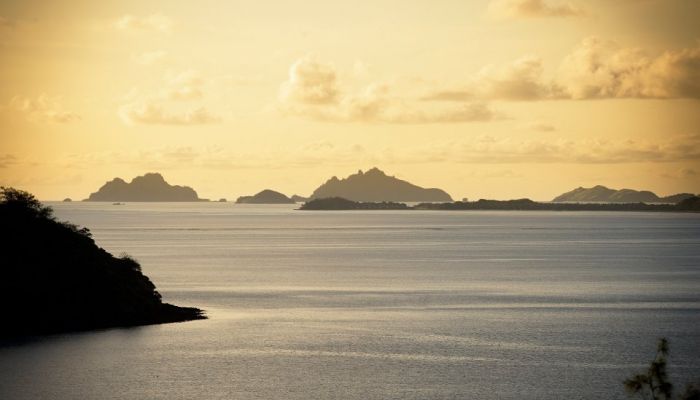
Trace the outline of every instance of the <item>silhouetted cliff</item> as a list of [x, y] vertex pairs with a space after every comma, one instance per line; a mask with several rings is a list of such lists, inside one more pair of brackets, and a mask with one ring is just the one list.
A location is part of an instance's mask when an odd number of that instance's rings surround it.
[[599, 185], [591, 188], [586, 188], [580, 187], [571, 191], [561, 195], [552, 200], [554, 202], [587, 202], [592, 203], [596, 202], [601, 203], [636, 203], [640, 202], [647, 203], [660, 203], [675, 204], [685, 199], [693, 196], [693, 194], [685, 193], [681, 193], [665, 197], [658, 197], [655, 193], [648, 191], [638, 191], [630, 189], [622, 189], [620, 190], [610, 189], [604, 186]]
[[314, 191], [309, 200], [325, 198], [338, 197], [354, 201], [371, 202], [391, 201], [400, 202], [439, 202], [452, 201], [452, 197], [443, 190], [434, 188], [426, 189], [387, 175], [377, 168], [373, 168], [364, 173], [360, 171], [344, 179], [333, 177]]
[[292, 204], [296, 202], [294, 201], [282, 193], [267, 189], [252, 196], [242, 196], [237, 199], [236, 203], [239, 204]]
[[0, 249], [2, 260], [0, 287], [0, 303], [4, 308], [2, 318], [3, 327], [0, 336], [21, 336], [114, 327], [174, 322], [205, 318], [200, 309], [179, 307], [163, 302], [153, 283], [142, 273], [139, 264], [128, 256], [116, 258], [95, 244], [88, 229], [54, 219], [50, 208], [44, 206], [28, 193], [3, 187], [0, 192], [0, 219], [2, 230]]
[[146, 175], [135, 177], [129, 184], [120, 178], [116, 178], [106, 183], [96, 192], [91, 194], [86, 201], [113, 201], [156, 202], [184, 202], [203, 201], [203, 199], [199, 199], [197, 193], [191, 188], [187, 186], [169, 185], [159, 173], [147, 173]]

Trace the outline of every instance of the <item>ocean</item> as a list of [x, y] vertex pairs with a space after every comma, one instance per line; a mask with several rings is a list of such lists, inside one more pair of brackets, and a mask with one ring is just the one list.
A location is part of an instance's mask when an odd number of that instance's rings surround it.
[[671, 341], [670, 372], [677, 389], [700, 377], [700, 214], [589, 212], [435, 211], [298, 211], [294, 205], [237, 205], [230, 203], [72, 203], [51, 203], [58, 218], [89, 227], [97, 244], [115, 255], [126, 253], [136, 258], [168, 303], [205, 309], [210, 319], [182, 323], [49, 336], [0, 346], [0, 399], [445, 399], [628, 399], [621, 381], [644, 370], [655, 354], [656, 339], [666, 336]]

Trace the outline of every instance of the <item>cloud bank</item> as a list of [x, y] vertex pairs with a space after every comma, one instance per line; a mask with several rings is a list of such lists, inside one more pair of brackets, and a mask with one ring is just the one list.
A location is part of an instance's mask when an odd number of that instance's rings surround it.
[[45, 92], [34, 98], [30, 98], [19, 96], [13, 97], [10, 102], [10, 107], [24, 114], [28, 120], [35, 122], [48, 122], [64, 124], [75, 122], [81, 119], [79, 115], [73, 112], [64, 109], [60, 102], [60, 98], [49, 96]]
[[342, 90], [337, 71], [331, 64], [320, 62], [306, 56], [290, 66], [288, 79], [281, 85], [279, 98], [278, 109], [286, 114], [302, 116], [322, 121], [335, 122], [366, 122], [400, 124], [462, 123], [491, 121], [502, 118], [499, 114], [491, 110], [488, 105], [481, 101], [457, 106], [443, 107], [426, 107], [394, 94], [392, 85], [384, 83], [371, 83], [358, 90]]
[[139, 124], [162, 125], [172, 125], [181, 126], [210, 124], [220, 122], [221, 118], [202, 107], [193, 108], [186, 111], [177, 113], [173, 112], [167, 112], [159, 105], [155, 103], [145, 101], [125, 105], [120, 108], [119, 115], [124, 122], [129, 125]]
[[580, 45], [564, 58], [552, 79], [545, 79], [543, 61], [535, 56], [526, 56], [500, 68], [486, 68], [476, 74], [472, 80], [458, 87], [446, 87], [427, 94], [422, 99], [427, 101], [460, 102], [479, 100], [526, 101], [574, 99], [616, 99], [629, 98], [652, 99], [677, 99], [681, 98], [700, 99], [700, 43], [695, 47], [676, 50], [669, 50], [653, 56], [639, 48], [621, 48], [612, 42], [591, 37], [582, 41]]

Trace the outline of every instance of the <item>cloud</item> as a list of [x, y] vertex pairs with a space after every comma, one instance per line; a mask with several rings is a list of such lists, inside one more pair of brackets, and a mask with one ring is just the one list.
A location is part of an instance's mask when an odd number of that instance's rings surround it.
[[527, 56], [517, 60], [512, 64], [497, 71], [491, 71], [487, 70], [483, 71], [477, 79], [480, 85], [480, 91], [483, 97], [491, 99], [510, 100], [514, 101], [535, 100], [562, 97], [562, 89], [553, 83], [545, 83], [542, 78], [543, 68], [541, 59], [533, 56]]
[[418, 110], [410, 111], [406, 111], [396, 114], [390, 114], [382, 120], [386, 122], [412, 124], [445, 123], [485, 122], [497, 119], [501, 119], [501, 116], [494, 112], [485, 103], [471, 103], [454, 108], [450, 108], [446, 110], [431, 112], [426, 112]]
[[70, 154], [63, 157], [60, 161], [62, 167], [74, 169], [83, 169], [106, 165], [126, 165], [144, 169], [161, 170], [183, 168], [199, 168], [213, 170], [225, 170], [251, 168], [272, 168], [285, 169], [299, 167], [313, 167], [322, 163], [326, 165], [351, 165], [376, 163], [377, 157], [358, 144], [340, 145], [327, 141], [318, 141], [299, 145], [291, 150], [287, 148], [261, 152], [245, 153], [227, 149], [217, 146], [179, 147], [167, 146], [127, 151], [114, 151], [91, 153]]
[[156, 51], [145, 52], [133, 55], [132, 58], [133, 61], [139, 64], [147, 66], [155, 64], [162, 60], [167, 56], [167, 52], [162, 50], [154, 50]]
[[694, 169], [688, 168], [683, 168], [678, 171], [680, 176], [684, 178], [692, 178], [697, 176], [699, 174]]
[[[130, 92], [122, 98], [125, 103], [119, 108], [118, 113], [122, 121], [128, 125], [141, 124], [153, 124], [181, 126], [211, 124], [221, 122], [221, 118], [202, 106], [183, 109], [174, 102], [198, 100], [204, 96], [203, 86], [208, 82], [199, 71], [190, 69], [178, 72], [169, 71], [164, 77], [165, 86], [159, 89], [144, 93], [137, 88], [132, 88]], [[173, 110], [166, 110], [166, 108], [173, 108]]]
[[188, 70], [175, 74], [168, 74], [166, 77], [167, 87], [165, 90], [165, 97], [171, 100], [191, 100], [203, 97], [202, 85], [204, 85], [205, 81], [201, 74], [195, 70]]
[[422, 96], [421, 100], [435, 102], [471, 102], [479, 100], [527, 101], [571, 99], [650, 98], [662, 99], [681, 98], [700, 99], [700, 41], [696, 47], [677, 50], [669, 50], [652, 57], [640, 49], [619, 48], [615, 43], [593, 37], [586, 39], [562, 61], [554, 77], [550, 79], [544, 78], [544, 67], [540, 58], [533, 56], [525, 56], [508, 65], [498, 68], [488, 67], [475, 74], [471, 81], [458, 86], [439, 89]]
[[527, 129], [540, 132], [553, 132], [557, 130], [558, 129], [554, 126], [550, 124], [538, 122], [534, 122], [527, 125], [526, 126]]
[[174, 21], [169, 17], [163, 15], [157, 14], [141, 17], [127, 14], [115, 21], [114, 25], [116, 29], [123, 31], [150, 31], [164, 33], [170, 33], [174, 25]]
[[[251, 168], [285, 169], [323, 165], [339, 165], [355, 167], [361, 165], [445, 163], [456, 164], [490, 164], [479, 168], [490, 172], [484, 177], [517, 177], [518, 168], [501, 166], [508, 164], [583, 164], [670, 163], [700, 160], [700, 135], [672, 137], [663, 141], [647, 142], [628, 140], [611, 141], [603, 139], [595, 139], [575, 141], [564, 139], [546, 140], [502, 138], [484, 135], [467, 139], [452, 141], [426, 142], [418, 146], [366, 147], [358, 143], [340, 144], [326, 140], [300, 144], [294, 148], [280, 148], [272, 144], [266, 151], [244, 152], [219, 146], [174, 147], [168, 146], [134, 150], [75, 154], [64, 156], [61, 160], [61, 167], [76, 169], [89, 169], [98, 166], [126, 165], [148, 170], [186, 169], [225, 170]], [[687, 167], [679, 169], [678, 175], [692, 179], [698, 173]], [[467, 175], [472, 168], [464, 169]]]
[[409, 159], [419, 159], [449, 162], [498, 164], [537, 163], [611, 164], [652, 162], [657, 163], [700, 160], [700, 135], [679, 135], [671, 138], [664, 142], [653, 142], [628, 139], [615, 141], [604, 139], [593, 139], [576, 141], [564, 139], [548, 140], [531, 139], [519, 140], [511, 138], [496, 138], [489, 136], [483, 136], [464, 141], [447, 143], [422, 150], [416, 153], [405, 155]]
[[17, 159], [14, 155], [10, 154], [6, 154], [4, 155], [0, 155], [0, 169], [5, 168], [7, 168], [17, 163]]
[[687, 180], [694, 179], [698, 176], [698, 172], [691, 168], [680, 168], [675, 171], [671, 172], [665, 172], [658, 175], [663, 178], [672, 179], [685, 179]]
[[62, 124], [75, 122], [81, 119], [79, 115], [73, 112], [64, 110], [61, 104], [59, 97], [52, 97], [42, 92], [36, 99], [19, 96], [14, 96], [10, 102], [10, 107], [25, 114], [27, 119], [34, 122], [45, 122], [62, 123]]
[[693, 48], [666, 51], [653, 57], [640, 49], [620, 49], [613, 42], [605, 41], [595, 37], [591, 37], [584, 40], [574, 52], [565, 58], [560, 68], [560, 76], [571, 96], [576, 99], [605, 98], [691, 98], [700, 99], [700, 42]]
[[569, 2], [556, 0], [492, 0], [489, 5], [487, 13], [491, 16], [497, 18], [530, 18], [553, 17], [575, 17], [585, 15], [585, 11]]
[[336, 73], [332, 65], [321, 63], [310, 58], [306, 57], [297, 61], [290, 67], [288, 80], [283, 83], [280, 95], [283, 99], [308, 104], [321, 105], [337, 103], [339, 96], [339, 90], [337, 86], [337, 82]]
[[547, 82], [543, 77], [543, 66], [540, 58], [533, 56], [525, 56], [508, 65], [499, 68], [489, 67], [484, 68], [473, 77], [472, 81], [462, 87], [454, 89], [450, 88], [435, 91], [421, 97], [423, 101], [459, 102], [470, 102], [481, 100], [527, 101], [563, 98], [567, 96], [563, 88], [554, 82]]
[[288, 80], [283, 83], [280, 89], [278, 109], [285, 114], [301, 116], [327, 122], [355, 122], [409, 124], [481, 122], [503, 118], [499, 114], [493, 111], [482, 101], [451, 107], [430, 107], [423, 104], [418, 104], [407, 96], [396, 93], [392, 85], [374, 82], [353, 91], [344, 91], [340, 89], [338, 74], [331, 64], [320, 63], [304, 57], [291, 66]]
[[476, 98], [475, 94], [471, 91], [466, 89], [462, 90], [457, 89], [448, 90], [438, 91], [421, 97], [421, 100], [428, 101], [442, 101], [457, 102], [472, 101]]
[[194, 108], [183, 112], [177, 113], [166, 112], [161, 106], [155, 103], [144, 101], [125, 105], [120, 108], [119, 113], [120, 118], [128, 125], [140, 124], [163, 125], [177, 125], [182, 126], [211, 124], [220, 122], [221, 118], [217, 115], [213, 114], [203, 107]]

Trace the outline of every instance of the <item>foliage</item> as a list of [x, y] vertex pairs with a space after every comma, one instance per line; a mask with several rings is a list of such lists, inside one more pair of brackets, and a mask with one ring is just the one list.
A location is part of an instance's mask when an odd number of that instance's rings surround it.
[[[661, 400], [672, 400], [673, 386], [668, 377], [667, 368], [667, 358], [669, 354], [669, 342], [665, 337], [658, 340], [656, 355], [645, 372], [633, 376], [624, 381], [625, 389], [631, 394], [636, 394], [640, 395], [642, 399]], [[691, 384], [687, 386], [685, 391], [677, 398], [680, 400], [700, 400], [700, 389]]]
[[201, 311], [193, 308], [183, 308], [164, 303], [154, 285], [141, 271], [139, 263], [127, 254], [117, 258], [95, 244], [88, 230], [66, 222], [57, 221], [50, 208], [43, 205], [31, 194], [17, 189], [1, 187], [0, 193], [0, 252], [4, 258], [0, 267], [3, 277], [0, 281], [0, 304], [11, 305], [3, 312], [3, 329], [0, 336], [20, 336], [121, 326], [127, 326], [180, 321], [203, 318]]

